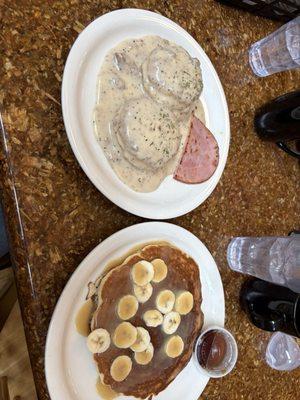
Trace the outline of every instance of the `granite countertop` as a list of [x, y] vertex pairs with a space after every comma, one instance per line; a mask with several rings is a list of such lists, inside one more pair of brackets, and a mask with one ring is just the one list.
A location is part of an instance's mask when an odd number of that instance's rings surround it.
[[300, 369], [287, 373], [282, 373], [269, 369], [262, 360], [258, 346], [262, 333], [250, 324], [239, 307], [238, 296], [244, 276], [228, 271], [225, 254], [231, 236], [252, 235], [283, 235], [299, 227], [300, 217], [299, 189], [299, 163], [272, 144], [259, 141], [253, 131], [253, 116], [256, 109], [268, 100], [299, 87], [300, 72], [286, 72], [262, 79], [255, 77], [248, 66], [247, 55], [249, 45], [277, 28], [279, 24], [244, 12], [225, 7], [214, 1], [174, 0], [170, 1], [74, 0], [12, 0], [8, 2], [0, 0], [1, 38], [1, 76], [0, 101], [6, 132], [1, 158], [2, 170], [2, 190], [19, 295], [27, 338], [39, 399], [49, 399], [44, 376], [44, 347], [48, 327], [55, 304], [69, 277], [84, 257], [102, 240], [121, 228], [143, 221], [138, 217], [129, 214], [108, 201], [91, 183], [81, 169], [72, 152], [64, 129], [60, 101], [60, 92], [63, 69], [70, 48], [80, 31], [96, 17], [111, 10], [124, 7], [138, 7], [158, 12], [174, 20], [194, 36], [213, 62], [222, 82], [229, 106], [232, 137], [228, 161], [221, 180], [210, 198], [194, 211], [171, 222], [188, 229], [206, 243], [215, 258], [221, 272], [226, 298], [226, 326], [235, 334], [239, 347], [239, 360], [233, 373], [221, 380], [211, 380], [200, 398], [210, 400], [273, 399], [294, 400], [299, 387]]

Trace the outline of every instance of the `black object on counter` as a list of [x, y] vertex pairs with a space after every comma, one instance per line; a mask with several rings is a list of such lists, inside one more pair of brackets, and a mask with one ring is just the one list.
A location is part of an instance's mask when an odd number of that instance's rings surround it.
[[251, 322], [257, 327], [264, 330], [273, 332], [276, 331], [280, 331], [290, 335], [300, 337], [300, 295], [287, 288], [258, 279], [252, 279], [247, 281], [246, 281], [241, 290], [240, 296], [241, 306], [247, 314]]
[[[268, 103], [259, 109], [255, 117], [254, 123], [258, 136], [262, 139], [276, 142], [278, 146], [289, 154], [300, 159], [300, 153], [299, 149], [300, 141], [300, 90], [293, 92], [281, 96]], [[290, 143], [295, 141], [296, 147], [295, 151], [290, 148]]]
[[244, 9], [255, 14], [268, 18], [279, 20], [286, 22], [300, 15], [300, 7], [299, 0], [235, 0], [218, 0], [218, 1], [227, 5], [236, 7], [242, 9]]

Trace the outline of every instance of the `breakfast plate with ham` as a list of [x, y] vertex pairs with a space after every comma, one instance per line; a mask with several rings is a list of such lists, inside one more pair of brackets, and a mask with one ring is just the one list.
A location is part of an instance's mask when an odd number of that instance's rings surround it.
[[201, 46], [182, 28], [167, 18], [148, 11], [133, 9], [124, 9], [105, 14], [94, 21], [79, 35], [71, 50], [66, 63], [62, 87], [62, 104], [65, 126], [71, 146], [83, 170], [98, 189], [115, 204], [132, 213], [146, 218], [157, 219], [173, 218], [185, 214], [200, 205], [212, 192], [220, 179], [226, 163], [230, 139], [228, 108], [222, 86], [214, 68]]

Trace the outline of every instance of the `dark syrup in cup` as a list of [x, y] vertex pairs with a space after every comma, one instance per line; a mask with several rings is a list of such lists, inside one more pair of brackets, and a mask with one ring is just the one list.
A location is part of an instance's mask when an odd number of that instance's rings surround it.
[[212, 330], [203, 335], [202, 341], [199, 345], [197, 349], [197, 357], [200, 364], [203, 368], [207, 368], [212, 370], [216, 369], [220, 366], [223, 361], [225, 356], [226, 356], [227, 344], [223, 334], [216, 330]]
[[194, 357], [199, 370], [206, 375], [216, 378], [224, 376], [232, 370], [237, 360], [237, 346], [234, 338], [225, 328], [213, 327], [208, 329], [201, 334], [198, 339], [195, 346]]

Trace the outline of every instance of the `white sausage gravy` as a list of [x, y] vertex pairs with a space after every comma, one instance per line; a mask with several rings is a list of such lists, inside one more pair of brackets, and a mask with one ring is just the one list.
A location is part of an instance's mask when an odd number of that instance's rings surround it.
[[202, 80], [199, 60], [192, 58], [182, 47], [175, 44], [158, 36], [146, 36], [141, 38], [125, 40], [109, 51], [106, 55], [99, 74], [98, 98], [94, 113], [94, 123], [96, 136], [112, 168], [121, 181], [136, 192], [153, 192], [167, 176], [173, 173], [182, 155], [190, 127], [192, 112], [204, 122], [204, 114], [202, 105], [199, 99], [202, 89]]

